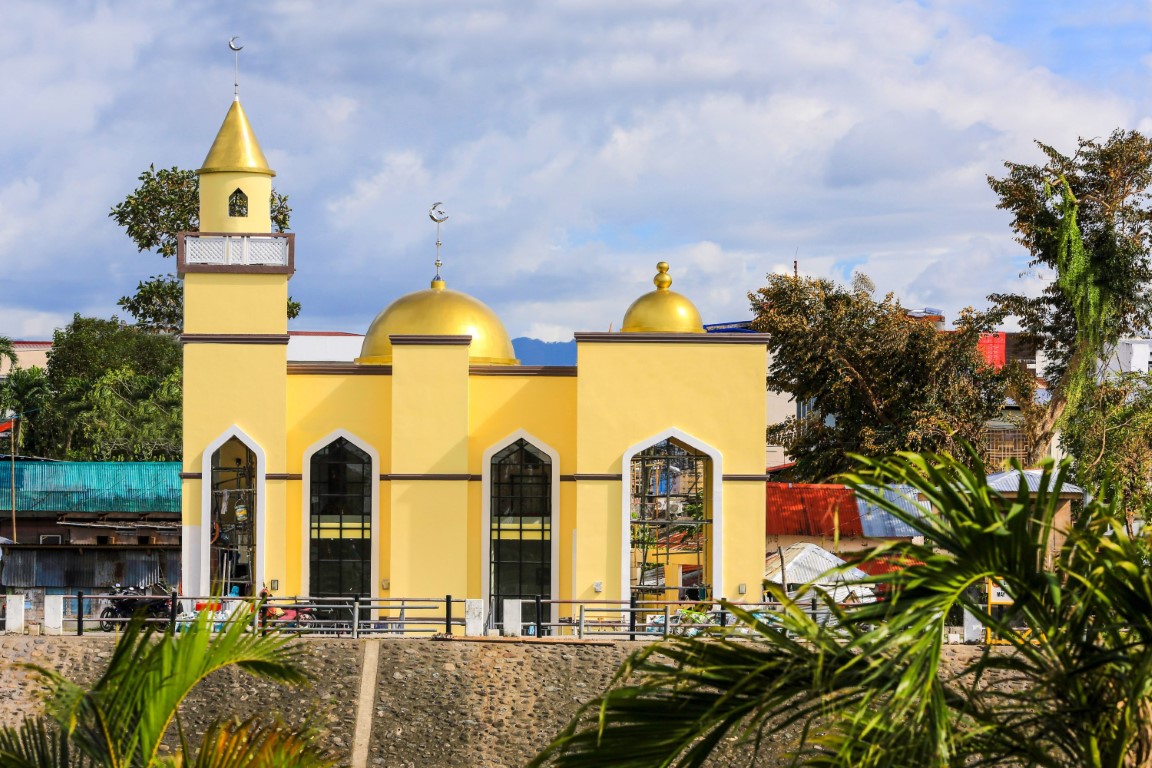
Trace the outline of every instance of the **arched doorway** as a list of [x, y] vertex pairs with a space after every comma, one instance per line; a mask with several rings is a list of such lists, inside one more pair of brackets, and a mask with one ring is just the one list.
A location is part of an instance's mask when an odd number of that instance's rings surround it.
[[372, 518], [374, 477], [372, 456], [344, 437], [339, 437], [312, 454], [309, 463], [309, 595], [316, 597], [372, 597]]
[[[537, 596], [548, 601], [552, 596], [553, 564], [552, 560], [553, 472], [552, 460], [548, 453], [522, 437], [492, 455], [489, 470], [488, 605], [493, 621], [498, 625], [503, 623], [503, 601], [507, 599], [533, 600]], [[550, 621], [549, 606], [544, 606], [541, 621]]]
[[209, 584], [211, 594], [250, 596], [256, 594], [257, 562], [257, 460], [255, 452], [237, 437], [232, 436], [211, 455], [210, 510]]
[[709, 455], [676, 438], [666, 438], [636, 452], [630, 460], [629, 595], [638, 602], [661, 600], [706, 600], [714, 595], [712, 555], [713, 551], [712, 460]]

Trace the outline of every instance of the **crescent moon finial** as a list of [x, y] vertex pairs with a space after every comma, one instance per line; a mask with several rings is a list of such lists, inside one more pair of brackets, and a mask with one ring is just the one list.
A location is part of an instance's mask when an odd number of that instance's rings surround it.
[[244, 45], [239, 45], [235, 42], [239, 39], [239, 36], [232, 36], [228, 42], [228, 46], [234, 55], [234, 100], [239, 102], [238, 87], [238, 58], [239, 52], [243, 49]]
[[428, 214], [430, 219], [435, 222], [437, 231], [436, 235], [436, 262], [435, 260], [436, 273], [434, 279], [434, 288], [436, 282], [442, 280], [440, 273], [440, 269], [443, 265], [440, 255], [440, 249], [442, 245], [440, 238], [440, 227], [449, 217], [447, 213], [441, 208], [443, 202], [436, 202], [430, 208]]

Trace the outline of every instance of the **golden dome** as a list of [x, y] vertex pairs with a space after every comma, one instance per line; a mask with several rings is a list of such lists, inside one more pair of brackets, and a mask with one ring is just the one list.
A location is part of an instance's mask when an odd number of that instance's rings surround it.
[[632, 303], [625, 315], [621, 331], [626, 332], [688, 333], [704, 333], [700, 314], [692, 302], [684, 296], [669, 289], [673, 279], [668, 275], [669, 265], [662, 261], [657, 264], [658, 272], [653, 281], [657, 289], [642, 296]]
[[443, 280], [435, 279], [429, 289], [414, 292], [399, 298], [377, 316], [370, 326], [364, 339], [361, 356], [355, 361], [360, 364], [391, 364], [393, 353], [390, 335], [428, 335], [435, 336], [468, 335], [472, 338], [469, 350], [469, 363], [475, 364], [518, 365], [511, 341], [499, 317], [484, 303], [466, 294], [447, 289]]
[[234, 100], [216, 137], [213, 144], [198, 173], [229, 172], [241, 172], [260, 173], [275, 177], [275, 172], [269, 168], [265, 157], [242, 107], [238, 100]]

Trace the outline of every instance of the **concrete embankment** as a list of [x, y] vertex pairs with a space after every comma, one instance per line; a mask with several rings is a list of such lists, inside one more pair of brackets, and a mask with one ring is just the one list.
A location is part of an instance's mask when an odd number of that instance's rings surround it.
[[[293, 727], [309, 723], [319, 731], [320, 742], [346, 765], [434, 768], [523, 765], [565, 725], [581, 704], [603, 691], [628, 653], [641, 645], [629, 642], [566, 643], [408, 639], [360, 640], [326, 638], [298, 641], [299, 660], [313, 682], [301, 691], [261, 681], [237, 670], [226, 670], [207, 679], [186, 702], [180, 715], [186, 732], [197, 737], [211, 720], [221, 716], [278, 716]], [[113, 650], [113, 638], [0, 636], [0, 722], [9, 723], [40, 708], [34, 677], [11, 663], [29, 662], [53, 669], [78, 682], [92, 682], [104, 668]], [[795, 734], [780, 734], [754, 765], [776, 766], [778, 752]], [[730, 745], [712, 763], [717, 766], [743, 764]], [[375, 655], [375, 676], [364, 680], [365, 659]], [[945, 651], [950, 657], [965, 656], [974, 649], [955, 647]]]

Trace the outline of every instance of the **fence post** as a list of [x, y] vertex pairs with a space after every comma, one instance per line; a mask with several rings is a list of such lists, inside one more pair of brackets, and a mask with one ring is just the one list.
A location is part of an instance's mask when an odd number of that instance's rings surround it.
[[445, 598], [446, 607], [445, 620], [445, 633], [451, 635], [452, 633], [452, 597], [449, 593]]
[[77, 591], [77, 609], [76, 613], [77, 619], [77, 636], [82, 636], [84, 631], [84, 591]]
[[722, 606], [719, 614], [720, 624], [722, 632], [726, 632], [727, 624], [728, 619], [727, 612]]
[[578, 638], [583, 640], [585, 624], [585, 606], [580, 604], [579, 611]]
[[62, 632], [63, 620], [63, 607], [64, 595], [46, 595], [44, 599], [44, 618], [43, 627], [46, 635], [60, 635]]
[[176, 630], [177, 617], [178, 613], [178, 595], [176, 590], [172, 590], [170, 594], [170, 632], [174, 634]]
[[353, 640], [358, 639], [359, 635], [360, 602], [360, 597], [358, 594], [354, 597], [353, 606], [352, 635]]
[[666, 603], [664, 606], [664, 621], [663, 625], [664, 633], [664, 637], [667, 638], [669, 633], [670, 615], [669, 607]]
[[636, 640], [637, 609], [638, 603], [636, 594], [633, 592], [630, 596], [629, 605], [629, 624], [630, 640]]
[[23, 634], [24, 630], [24, 607], [25, 593], [17, 593], [5, 596], [6, 612], [6, 617], [5, 632], [12, 634]]
[[538, 638], [543, 636], [542, 615], [542, 600], [540, 595], [535, 595], [535, 636]]

